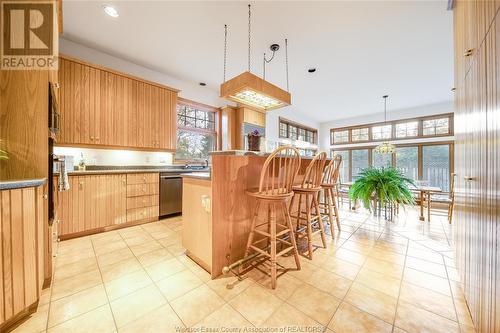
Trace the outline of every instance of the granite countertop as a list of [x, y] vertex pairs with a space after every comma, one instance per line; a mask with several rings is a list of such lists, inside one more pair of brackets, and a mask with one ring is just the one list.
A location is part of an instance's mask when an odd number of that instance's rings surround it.
[[42, 185], [46, 183], [47, 179], [45, 178], [41, 178], [39, 179], [32, 179], [18, 180], [0, 181], [0, 190], [7, 190], [23, 188], [30, 187], [37, 187]]
[[211, 180], [211, 174], [208, 172], [194, 172], [192, 173], [187, 173], [182, 175], [183, 178], [192, 178], [206, 180]]
[[[110, 166], [108, 167], [102, 167], [96, 168], [92, 167], [92, 169], [88, 168], [84, 171], [77, 170], [68, 172], [68, 175], [72, 176], [83, 175], [113, 174], [136, 173], [182, 173], [203, 172], [207, 172], [207, 169], [187, 169], [179, 167], [177, 168], [139, 168], [116, 167]], [[59, 174], [59, 172], [54, 172], [55, 176]]]
[[[209, 153], [210, 155], [215, 156], [219, 156], [223, 155], [228, 156], [250, 156], [263, 157], [267, 157], [272, 154], [268, 152], [260, 152], [241, 150], [228, 150], [226, 151], [213, 151]], [[311, 156], [301, 156], [301, 159], [312, 159], [315, 157]], [[330, 160], [332, 158], [327, 157], [327, 160]]]

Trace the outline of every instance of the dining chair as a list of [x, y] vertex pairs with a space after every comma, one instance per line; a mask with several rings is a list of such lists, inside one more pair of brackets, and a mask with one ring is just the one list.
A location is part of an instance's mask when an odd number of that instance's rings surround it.
[[438, 213], [442, 212], [432, 208], [433, 203], [444, 205], [446, 205], [447, 210], [446, 214], [449, 224], [453, 223], [452, 222], [454, 205], [454, 196], [455, 182], [456, 174], [451, 172], [450, 177], [450, 189], [449, 193], [445, 193], [433, 194], [430, 197], [430, 202], [426, 204], [430, 205], [431, 211], [431, 215], [434, 211], [434, 215], [443, 215]]

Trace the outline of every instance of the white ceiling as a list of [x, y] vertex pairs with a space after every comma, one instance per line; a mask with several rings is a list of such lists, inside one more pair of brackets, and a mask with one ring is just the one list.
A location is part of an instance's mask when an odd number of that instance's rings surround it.
[[[383, 108], [382, 95], [389, 94], [388, 109], [392, 110], [436, 103], [452, 99], [453, 61], [452, 13], [446, 10], [446, 0], [433, 1], [359, 1], [311, 2], [257, 1], [252, 3], [252, 72], [262, 75], [262, 55], [272, 43], [279, 43], [282, 47], [267, 70], [267, 79], [282, 87], [286, 86], [284, 58], [284, 38], [289, 38], [290, 88], [294, 110], [319, 122], [380, 112]], [[64, 1], [64, 37], [133, 62], [188, 81], [208, 83], [206, 89], [217, 91], [223, 76], [223, 26], [228, 23], [229, 28], [227, 77], [230, 78], [246, 70], [247, 58], [247, 2], [235, 1], [215, 2], [163, 1]], [[121, 15], [115, 19], [103, 14], [102, 3], [112, 4]], [[307, 72], [308, 67], [317, 67], [317, 72], [311, 75]]]

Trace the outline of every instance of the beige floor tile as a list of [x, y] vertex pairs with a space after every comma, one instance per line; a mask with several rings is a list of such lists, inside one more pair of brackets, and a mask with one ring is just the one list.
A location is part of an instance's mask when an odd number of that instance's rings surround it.
[[102, 283], [101, 275], [98, 269], [86, 272], [67, 278], [55, 281], [52, 286], [52, 291], [51, 300], [53, 301], [61, 298], [75, 293], [79, 291], [84, 290]]
[[54, 275], [54, 281], [56, 281], [74, 276], [86, 272], [98, 269], [97, 262], [95, 257], [91, 257], [89, 258], [83, 259], [77, 262], [64, 265], [58, 265]]
[[323, 268], [334, 273], [342, 276], [351, 280], [354, 280], [359, 271], [361, 266], [354, 264], [350, 262], [339, 259], [335, 257], [333, 257], [324, 262], [321, 268]]
[[155, 309], [167, 303], [167, 302], [159, 290], [154, 284], [134, 292], [111, 302], [111, 307], [117, 327], [120, 328], [132, 322]]
[[422, 287], [427, 288], [432, 290], [443, 294], [447, 296], [451, 296], [450, 285], [449, 280], [437, 276], [417, 270], [410, 268], [405, 268], [403, 280], [412, 284]]
[[96, 247], [100, 247], [107, 244], [123, 240], [121, 236], [118, 232], [114, 231], [113, 232], [109, 232], [98, 234], [92, 235], [91, 237], [93, 246]]
[[425, 272], [431, 274], [436, 275], [440, 277], [447, 278], [447, 275], [446, 270], [444, 265], [437, 264], [424, 260], [416, 258], [411, 257], [407, 257], [406, 263], [406, 267], [407, 267]]
[[130, 250], [128, 247], [126, 248], [121, 249], [111, 252], [98, 256], [97, 255], [97, 260], [100, 267], [111, 265], [123, 260], [133, 258], [134, 254]]
[[283, 301], [269, 293], [265, 288], [257, 284], [253, 284], [230, 301], [229, 304], [249, 321], [254, 325], [258, 326], [264, 323], [278, 307], [282, 305]]
[[174, 257], [178, 260], [186, 267], [205, 283], [211, 280], [211, 275], [192, 260], [188, 257], [185, 255], [181, 256]]
[[32, 314], [21, 323], [14, 329], [11, 331], [14, 333], [35, 333], [45, 331], [48, 318], [49, 306], [50, 305], [46, 304], [38, 307], [36, 312]]
[[162, 249], [163, 248], [161, 244], [153, 240], [148, 242], [132, 246], [130, 246], [131, 251], [133, 252], [135, 256], [139, 256], [143, 254]]
[[404, 282], [401, 288], [400, 299], [406, 302], [440, 315], [451, 320], [456, 320], [456, 315], [453, 303], [452, 298], [425, 288], [423, 288]]
[[116, 279], [128, 274], [142, 269], [142, 267], [135, 257], [131, 257], [133, 258], [126, 259], [107, 266], [101, 267], [101, 271], [104, 282], [108, 282], [112, 280]]
[[341, 276], [326, 270], [320, 269], [316, 270], [306, 282], [319, 289], [330, 294], [335, 297], [341, 299], [345, 296], [348, 290], [351, 285], [352, 281]]
[[277, 278], [277, 283], [276, 288], [272, 289], [271, 285], [271, 281], [270, 277], [266, 275], [257, 282], [264, 287], [271, 294], [283, 300], [287, 300], [296, 290], [302, 286], [305, 282], [302, 281], [294, 277], [287, 273], [286, 273]]
[[441, 254], [431, 250], [425, 250], [423, 249], [410, 246], [407, 253], [408, 256], [428, 261], [439, 264], [443, 264], [443, 257]]
[[464, 301], [455, 299], [454, 301], [457, 315], [459, 323], [462, 325], [470, 327], [474, 327], [474, 323], [473, 323], [469, 309], [466, 302]]
[[387, 322], [393, 322], [397, 302], [397, 299], [386, 294], [367, 287], [361, 284], [354, 282], [344, 300], [352, 305], [353, 305], [364, 311], [369, 313]]
[[181, 319], [185, 325], [189, 327], [197, 323], [210, 314], [224, 305], [224, 301], [213, 291], [205, 285], [199, 287], [176, 299], [170, 303], [177, 314]]
[[122, 276], [122, 277], [105, 282], [106, 291], [110, 300], [114, 300], [131, 293], [135, 291], [143, 288], [153, 283], [153, 282], [145, 271], [141, 269], [131, 273]]
[[384, 293], [397, 299], [400, 289], [401, 279], [396, 278], [377, 272], [370, 270], [366, 268], [362, 268], [358, 274], [355, 281], [373, 289]]
[[173, 258], [173, 256], [167, 249], [163, 248], [162, 248], [155, 251], [150, 252], [137, 256], [137, 258], [141, 264], [145, 267], [165, 260]]
[[112, 252], [117, 250], [122, 249], [127, 247], [127, 244], [122, 239], [111, 242], [105, 242], [102, 244], [98, 246], [94, 245], [94, 250], [96, 255], [99, 256], [106, 253]]
[[81, 260], [95, 257], [95, 253], [93, 249], [89, 250], [83, 250], [75, 252], [76, 253], [62, 255], [58, 255], [56, 259], [56, 265], [58, 266], [62, 266], [77, 262]]
[[166, 245], [167, 250], [175, 256], [178, 256], [183, 255], [186, 253], [186, 249], [179, 243], [175, 244], [174, 244], [167, 246]]
[[187, 269], [185, 269], [166, 278], [158, 281], [156, 283], [158, 287], [168, 301], [171, 301], [202, 285], [203, 283], [196, 275]]
[[376, 247], [373, 247], [371, 252], [370, 252], [369, 256], [376, 259], [381, 260], [387, 261], [391, 263], [397, 264], [403, 266], [405, 262], [405, 255], [394, 252], [393, 251], [383, 250]]
[[392, 329], [392, 324], [387, 323], [374, 316], [359, 309], [345, 302], [343, 302], [339, 307], [329, 324], [328, 327], [335, 332], [342, 333], [369, 333], [373, 332], [382, 333], [391, 333]]
[[291, 304], [296, 307], [301, 311], [321, 324], [326, 326], [328, 324], [340, 303], [340, 300], [308, 284], [305, 284], [296, 290], [292, 296], [288, 299], [287, 303]]
[[140, 245], [145, 244], [150, 242], [154, 242], [154, 240], [147, 232], [143, 232], [143, 233], [133, 236], [134, 237], [125, 238], [125, 241], [129, 247], [137, 246]]
[[240, 281], [238, 278], [232, 275], [226, 276], [221, 276], [215, 279], [208, 281], [206, 284], [222, 298], [227, 302], [242, 292], [247, 288], [255, 282], [251, 278], [245, 278]]
[[181, 236], [176, 233], [174, 233], [162, 238], [157, 241], [165, 247], [166, 247], [177, 244], [180, 244], [182, 240]]
[[237, 332], [241, 330], [247, 329], [251, 330], [254, 326], [248, 321], [239, 313], [227, 303], [220, 308], [216, 310], [209, 315], [193, 326], [193, 328], [202, 329], [206, 331], [217, 332], [225, 332], [233, 331]]
[[85, 333], [92, 332], [107, 333], [116, 332], [116, 328], [110, 308], [108, 304], [105, 305], [93, 310], [51, 328], [46, 332], [51, 333], [65, 333], [69, 332], [76, 333]]
[[[301, 270], [291, 270], [286, 273], [290, 275], [303, 281], [305, 281], [312, 276], [318, 268], [318, 267], [310, 263], [311, 262], [307, 259], [302, 257], [300, 259], [301, 266]], [[285, 267], [295, 267], [290, 263], [295, 260], [294, 259], [290, 257], [284, 258], [283, 259], [287, 261], [282, 264]]]
[[108, 301], [103, 284], [96, 286], [58, 300], [51, 303], [49, 316], [48, 327], [52, 327], [65, 321], [80, 315], [108, 303]]
[[156, 333], [160, 332], [164, 333], [171, 332], [178, 332], [179, 329], [184, 328], [184, 326], [182, 322], [172, 309], [168, 303], [136, 319], [131, 323], [119, 329], [119, 333]]
[[154, 264], [150, 266], [145, 267], [145, 269], [153, 280], [154, 281], [158, 281], [162, 279], [170, 276], [185, 269], [186, 268], [181, 262], [174, 258], [168, 259]]
[[407, 303], [403, 301], [399, 301], [398, 310], [396, 316], [395, 325], [410, 333], [417, 332], [442, 333], [447, 333], [460, 332], [459, 324], [455, 322], [433, 313]]
[[366, 256], [367, 255], [369, 255], [373, 247], [373, 246], [350, 240], [349, 240], [342, 244], [341, 248], [356, 252]]
[[403, 266], [393, 263], [387, 261], [375, 259], [370, 256], [366, 261], [363, 267], [373, 271], [400, 279], [402, 276], [404, 268]]
[[366, 260], [366, 256], [356, 252], [345, 249], [340, 248], [335, 252], [334, 256], [339, 259], [358, 265], [362, 265], [365, 261]]
[[322, 332], [325, 326], [321, 324], [289, 304], [284, 303], [271, 315], [261, 327], [269, 330], [270, 331], [277, 331], [277, 329], [290, 332]]

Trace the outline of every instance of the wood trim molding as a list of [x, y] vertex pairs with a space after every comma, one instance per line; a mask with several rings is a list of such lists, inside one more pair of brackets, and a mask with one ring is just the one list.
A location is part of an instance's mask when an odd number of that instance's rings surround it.
[[166, 89], [170, 91], [178, 93], [180, 90], [161, 84], [151, 81], [126, 73], [114, 70], [104, 66], [95, 64], [66, 55], [62, 54], [59, 54], [59, 58], [60, 58], [81, 64], [87, 66], [91, 67], [117, 75], [121, 76], [137, 81], [161, 88]]
[[204, 110], [204, 111], [213, 112], [217, 112], [221, 109], [220, 108], [212, 106], [198, 102], [187, 99], [180, 97], [178, 97], [178, 104], [181, 104]]
[[153, 222], [159, 220], [159, 216], [146, 219], [118, 224], [110, 226], [102, 227], [69, 234], [61, 235], [59, 237], [61, 241], [67, 240], [80, 237], [91, 235], [108, 231], [110, 231], [124, 228]]
[[9, 332], [13, 330], [24, 322], [24, 319], [27, 319], [27, 317], [36, 312], [38, 307], [39, 301], [38, 299], [37, 301], [32, 304], [26, 308], [26, 309], [12, 317], [11, 318], [0, 325], [0, 332]]
[[176, 150], [170, 149], [166, 149], [150, 147], [142, 147], [120, 146], [107, 145], [95, 144], [82, 144], [68, 143], [70, 144], [62, 143], [56, 143], [54, 147], [71, 147], [80, 148], [103, 149], [109, 149], [128, 150], [139, 151], [160, 152], [164, 152], [175, 153]]

